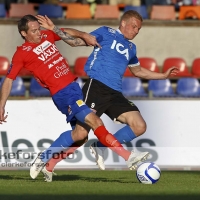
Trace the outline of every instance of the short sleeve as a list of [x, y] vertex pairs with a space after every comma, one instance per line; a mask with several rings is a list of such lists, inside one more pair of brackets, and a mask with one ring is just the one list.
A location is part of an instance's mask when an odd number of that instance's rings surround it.
[[7, 77], [14, 80], [18, 74], [20, 70], [21, 70], [24, 65], [20, 51], [16, 51], [14, 55], [13, 56], [11, 64], [7, 72], [6, 78]]
[[129, 62], [128, 66], [131, 67], [139, 66], [140, 64], [139, 60], [138, 60], [137, 56], [135, 56], [132, 58], [131, 59]]
[[101, 42], [103, 40], [103, 36], [105, 29], [105, 27], [101, 27], [89, 33], [92, 35], [96, 37], [97, 42]]

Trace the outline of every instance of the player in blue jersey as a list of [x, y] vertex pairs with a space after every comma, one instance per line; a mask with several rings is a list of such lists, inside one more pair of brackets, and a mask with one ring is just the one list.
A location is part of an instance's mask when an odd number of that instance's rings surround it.
[[[141, 29], [143, 20], [140, 14], [133, 10], [125, 12], [121, 18], [119, 28], [115, 29], [104, 26], [90, 33], [95, 36], [102, 48], [95, 47], [92, 53], [89, 57], [85, 66], [85, 70], [89, 78], [83, 87], [83, 92], [85, 99], [85, 103], [91, 108], [95, 110], [97, 115], [100, 116], [104, 113], [108, 115], [112, 120], [122, 122], [120, 123], [127, 124], [113, 135], [121, 142], [121, 144], [129, 142], [141, 135], [146, 131], [146, 124], [137, 107], [122, 95], [122, 78], [127, 67], [127, 65], [135, 77], [147, 79], [166, 79], [171, 75], [175, 75], [179, 70], [175, 67], [170, 68], [166, 73], [159, 73], [153, 72], [141, 67], [137, 55], [136, 45], [130, 40], [134, 39]], [[103, 156], [103, 153], [106, 147], [98, 141], [92, 144], [91, 148], [96, 158], [96, 161], [100, 169], [104, 170], [105, 168]]]
[[[122, 78], [127, 66], [135, 76], [147, 79], [166, 79], [171, 75], [175, 75], [179, 70], [175, 67], [170, 68], [166, 73], [159, 73], [153, 72], [141, 67], [137, 57], [136, 47], [135, 44], [130, 41], [138, 34], [141, 28], [143, 19], [136, 11], [126, 11], [121, 18], [119, 28], [115, 30], [111, 28], [103, 26], [90, 33], [95, 36], [102, 48], [95, 47], [88, 59], [84, 69], [90, 78], [87, 81], [83, 87], [83, 91], [85, 102], [91, 109], [95, 110], [96, 114], [100, 116], [104, 113], [108, 115], [112, 119], [120, 122], [126, 125], [115, 133], [114, 136], [123, 144], [131, 141], [135, 138], [143, 134], [146, 130], [146, 124], [137, 107], [122, 95]], [[96, 142], [90, 146], [96, 157], [97, 164], [103, 171], [105, 168], [103, 156], [103, 152], [106, 147], [101, 142]], [[87, 138], [88, 133], [90, 129], [79, 122], [77, 122], [75, 128], [83, 138]], [[59, 159], [55, 160], [50, 160], [48, 163], [52, 169], [59, 160]], [[50, 168], [49, 173], [47, 168], [44, 168], [43, 173], [52, 178], [52, 173]], [[70, 154], [75, 149], [74, 146]], [[139, 154], [135, 152], [135, 154]]]

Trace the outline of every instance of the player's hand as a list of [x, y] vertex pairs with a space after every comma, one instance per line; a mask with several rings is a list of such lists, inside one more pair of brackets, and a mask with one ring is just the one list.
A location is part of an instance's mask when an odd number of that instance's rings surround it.
[[164, 74], [166, 78], [170, 77], [171, 76], [176, 76], [178, 74], [179, 70], [177, 67], [172, 67], [168, 69]]
[[88, 46], [96, 46], [100, 48], [101, 48], [101, 45], [97, 42], [96, 37], [90, 34], [86, 33], [84, 35], [84, 40]]
[[35, 17], [37, 18], [39, 23], [40, 23], [41, 27], [42, 27], [49, 30], [53, 30], [54, 26], [55, 26], [53, 22], [45, 15], [46, 16], [38, 15]]
[[8, 121], [6, 121], [6, 120], [8, 116], [8, 114], [7, 112], [5, 116], [5, 109], [0, 107], [0, 124], [2, 124]]

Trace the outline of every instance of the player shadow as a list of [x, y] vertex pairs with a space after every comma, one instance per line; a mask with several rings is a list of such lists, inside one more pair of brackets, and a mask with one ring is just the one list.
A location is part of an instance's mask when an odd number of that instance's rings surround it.
[[119, 183], [123, 183], [121, 184], [128, 183], [137, 183], [139, 182], [132, 180], [134, 181], [126, 181], [125, 178], [112, 179], [106, 178], [102, 177], [104, 178], [98, 177], [85, 177], [77, 175], [73, 175], [69, 174], [71, 175], [58, 175], [53, 177], [53, 181], [61, 181], [65, 182], [70, 181], [82, 180], [84, 181], [96, 183], [97, 182], [104, 182], [109, 183], [107, 182], [114, 183], [112, 182]]
[[[60, 175], [57, 175], [53, 176], [53, 182], [60, 182], [58, 181], [66, 182], [71, 181], [82, 180], [84, 181], [96, 183], [97, 182], [104, 182], [109, 183], [107, 182], [114, 183], [112, 182], [119, 183], [123, 183], [121, 184], [128, 183], [140, 183], [137, 181], [133, 181], [135, 180], [130, 181], [126, 181], [126, 177], [122, 177], [117, 179], [111, 179], [103, 177], [102, 178], [98, 176], [99, 177], [90, 177], [82, 176], [74, 174], [64, 174]], [[43, 178], [42, 174], [38, 174], [40, 175], [35, 179], [31, 179], [31, 177], [27, 174], [28, 175], [15, 174], [13, 177], [12, 173], [10, 176], [8, 170], [8, 175], [2, 174], [0, 174], [1, 181], [2, 180], [23, 180], [33, 182], [44, 182], [44, 178]]]
[[29, 179], [25, 176], [26, 177], [20, 176], [6, 175], [0, 175], [0, 179], [3, 180], [26, 180]]

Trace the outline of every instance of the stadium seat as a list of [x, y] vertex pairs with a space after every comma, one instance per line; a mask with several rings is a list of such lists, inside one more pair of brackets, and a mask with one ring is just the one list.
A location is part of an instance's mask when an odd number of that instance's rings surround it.
[[179, 79], [177, 83], [177, 88], [176, 90], [178, 95], [182, 97], [200, 97], [200, 86], [199, 82], [197, 78], [189, 77], [185, 78], [187, 77], [183, 77]]
[[32, 4], [16, 3], [11, 3], [9, 13], [9, 17], [14, 18], [19, 18], [23, 17], [23, 16], [28, 14], [33, 15], [35, 16], [36, 14], [36, 10], [34, 9], [34, 5]]
[[10, 65], [8, 58], [3, 56], [0, 56], [0, 76], [5, 76], [7, 73], [8, 69]]
[[185, 60], [183, 58], [173, 57], [175, 58], [170, 57], [166, 59], [165, 59], [162, 67], [162, 71], [165, 72], [171, 67], [175, 66], [176, 67], [180, 70], [179, 71], [177, 75], [177, 77], [191, 77], [192, 75], [189, 70], [188, 65], [187, 67]]
[[149, 93], [151, 90], [153, 97], [175, 97], [177, 96], [174, 91], [172, 87], [171, 83], [169, 79], [166, 79], [162, 80], [149, 80], [148, 85], [148, 89]]
[[72, 3], [74, 2], [68, 2], [68, 3], [60, 1], [62, 2], [58, 4], [64, 8], [64, 10], [67, 10], [67, 7], [74, 5], [79, 5], [77, 4], [81, 5], [81, 3], [77, 2]]
[[151, 71], [158, 72], [159, 72], [159, 70], [156, 60], [154, 58], [146, 57], [141, 57], [139, 58], [140, 66], [147, 69]]
[[50, 95], [50, 91], [48, 89], [44, 88], [38, 83], [34, 77], [32, 77], [30, 83], [30, 97], [48, 97], [52, 96]]
[[134, 6], [128, 5], [124, 7], [124, 12], [128, 11], [129, 10], [134, 10], [138, 12], [143, 18], [144, 19], [148, 19], [149, 17], [148, 16], [147, 7], [144, 5], [138, 6]]
[[71, 3], [73, 4], [68, 4], [66, 12], [66, 18], [69, 19], [90, 19], [92, 18], [92, 14], [91, 13], [89, 4], [77, 4]]
[[84, 70], [84, 65], [85, 65], [88, 58], [89, 57], [78, 57], [75, 61], [74, 70], [74, 74], [79, 77], [86, 77], [87, 75], [85, 71]]
[[97, 4], [94, 16], [94, 19], [119, 19], [120, 15], [120, 13], [119, 9], [117, 5], [103, 5]]
[[150, 19], [155, 20], [174, 20], [176, 19], [176, 15], [175, 8], [173, 5], [166, 6], [168, 5], [153, 5], [151, 9], [150, 15]]
[[24, 82], [22, 78], [18, 76], [13, 82], [12, 88], [11, 91], [10, 96], [25, 96], [26, 90], [26, 86], [25, 88]]
[[122, 81], [122, 92], [124, 96], [131, 97], [133, 96], [138, 97], [147, 97], [148, 95], [145, 91], [140, 78], [132, 77], [124, 77]]
[[38, 10], [38, 14], [40, 15], [44, 15], [42, 16], [46, 15], [50, 18], [63, 18], [63, 7], [59, 5], [49, 4], [39, 4]]
[[118, 3], [117, 5], [119, 9], [120, 10], [124, 10], [124, 9], [126, 5], [125, 3]]
[[197, 58], [193, 60], [191, 68], [191, 73], [193, 77], [198, 77], [199, 79], [200, 75], [200, 58]]
[[1, 3], [0, 6], [0, 18], [5, 18], [6, 16], [6, 12], [5, 5]]
[[183, 20], [188, 18], [195, 19], [200, 19], [200, 6], [196, 6], [198, 5], [194, 6], [180, 6], [179, 15], [179, 20]]
[[[19, 76], [17, 76], [15, 80], [13, 82], [10, 94], [10, 96], [18, 96], [18, 97], [20, 96], [25, 97], [26, 89], [26, 87], [25, 87], [23, 79]], [[1, 80], [1, 84], [2, 84], [5, 78], [5, 75]]]

